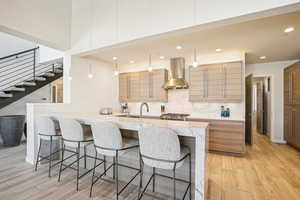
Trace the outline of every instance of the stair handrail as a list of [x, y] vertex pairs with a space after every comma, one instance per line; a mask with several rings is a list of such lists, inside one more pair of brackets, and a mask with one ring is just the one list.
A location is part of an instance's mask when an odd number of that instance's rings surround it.
[[0, 56], [0, 61], [11, 57], [15, 57], [21, 54], [24, 54], [29, 52], [34, 51], [40, 48], [39, 47], [39, 46], [28, 50], [21, 51], [7, 56], [1, 57]]
[[37, 64], [37, 51], [40, 47], [36, 47], [31, 49], [12, 54], [4, 57], [0, 58], [0, 92], [5, 91], [10, 88], [22, 82], [29, 81], [35, 81], [37, 76], [39, 76], [44, 73], [54, 71], [54, 69], [62, 66], [62, 64], [53, 63], [44, 65], [45, 64]]

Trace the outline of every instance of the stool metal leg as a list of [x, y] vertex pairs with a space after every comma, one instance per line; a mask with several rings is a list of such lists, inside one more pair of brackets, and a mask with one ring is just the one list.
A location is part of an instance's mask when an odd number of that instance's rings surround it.
[[142, 192], [143, 178], [143, 165], [141, 155], [139, 157], [140, 161], [139, 159], [140, 165], [140, 179], [139, 188], [138, 199], [140, 199], [141, 194], [142, 196]]
[[80, 142], [78, 142], [77, 151], [77, 172], [76, 187], [77, 192], [79, 189], [78, 190], [79, 180], [79, 163], [80, 159], [79, 161], [80, 155]]
[[152, 191], [155, 192], [155, 166], [153, 169], [153, 174], [152, 187]]
[[[106, 156], [104, 156], [104, 166], [103, 167], [104, 167], [104, 174], [106, 176]], [[97, 153], [97, 152], [96, 152]], [[97, 155], [97, 154], [96, 154]]]
[[176, 173], [175, 175], [176, 169], [176, 163], [174, 164], [173, 173], [173, 199], [176, 200]]
[[191, 153], [189, 156], [189, 180], [190, 186], [189, 191], [190, 189], [189, 194], [189, 199], [192, 200], [192, 184], [191, 186], [192, 183], [191, 178], [192, 180], [191, 169]]
[[63, 164], [64, 156], [65, 146], [63, 142], [63, 139], [62, 141], [62, 156], [60, 166], [58, 180], [59, 183], [60, 181], [62, 168]]
[[115, 179], [115, 167], [116, 169], [115, 164], [115, 156], [113, 159], [113, 179]]
[[38, 151], [36, 162], [35, 167], [35, 171], [37, 171], [37, 166], [39, 162], [39, 156], [41, 148], [42, 141], [40, 137], [40, 139]]
[[118, 195], [119, 191], [119, 186], [118, 171], [118, 151], [116, 151], [115, 166], [117, 167], [115, 168], [116, 170], [115, 174], [116, 172], [116, 195], [117, 199], [116, 197], [117, 200], [119, 199], [119, 193]]
[[86, 156], [86, 146], [84, 146], [84, 167], [86, 170], [86, 165], [87, 161]]
[[94, 163], [94, 165], [92, 177], [92, 181], [90, 189], [90, 197], [92, 197], [92, 191], [94, 183], [95, 170], [96, 166], [97, 155], [97, 151], [96, 151]]
[[52, 157], [53, 157], [52, 154], [52, 139], [53, 139], [51, 135], [50, 137], [50, 152], [49, 156], [50, 154], [49, 159], [49, 166], [48, 173], [48, 177], [51, 177], [51, 171]]

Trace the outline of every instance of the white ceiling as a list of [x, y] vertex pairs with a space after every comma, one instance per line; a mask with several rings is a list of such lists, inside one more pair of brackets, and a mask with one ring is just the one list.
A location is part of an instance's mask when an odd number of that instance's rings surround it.
[[[113, 62], [112, 57], [117, 56], [119, 64], [127, 64], [133, 59], [136, 63], [144, 62], [148, 59], [150, 52], [154, 60], [159, 59], [160, 54], [168, 58], [180, 55], [182, 56], [191, 57], [195, 47], [200, 55], [219, 56], [215, 49], [221, 48], [223, 53], [233, 51], [240, 51], [246, 53], [246, 62], [250, 63], [269, 62], [283, 60], [300, 59], [300, 12], [296, 12], [287, 14], [265, 18], [211, 29], [194, 31], [189, 33], [169, 34], [154, 38], [149, 38], [132, 42], [118, 46], [102, 49], [91, 55], [107, 62]], [[288, 33], [284, 33], [284, 29], [288, 27], [295, 27], [295, 31]], [[179, 51], [174, 48], [178, 45], [182, 45], [183, 49]], [[259, 59], [260, 56], [266, 56], [267, 58], [263, 60]]]

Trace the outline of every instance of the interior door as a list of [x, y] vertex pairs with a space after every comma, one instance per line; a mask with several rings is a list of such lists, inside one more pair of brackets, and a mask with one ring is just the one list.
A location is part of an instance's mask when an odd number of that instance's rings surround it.
[[264, 132], [264, 99], [264, 84], [262, 80], [261, 80], [256, 83], [257, 91], [257, 95], [256, 93], [257, 99], [257, 131], [258, 133], [263, 134]]
[[292, 115], [293, 119], [293, 123], [292, 128], [293, 128], [292, 132], [293, 142], [292, 141], [293, 146], [300, 150], [300, 122], [299, 124], [300, 120], [300, 106], [294, 106]]
[[246, 144], [252, 144], [253, 142], [252, 125], [252, 95], [253, 97], [252, 90], [252, 81], [253, 77], [251, 73], [250, 75], [247, 76], [245, 82], [246, 90], [245, 107], [246, 114], [245, 119], [246, 120], [245, 127], [245, 132], [246, 136], [245, 138]]

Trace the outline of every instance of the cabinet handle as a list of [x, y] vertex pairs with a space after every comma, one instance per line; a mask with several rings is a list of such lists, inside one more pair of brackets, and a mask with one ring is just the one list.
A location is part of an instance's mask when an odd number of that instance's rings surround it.
[[294, 97], [293, 93], [294, 87], [293, 85], [294, 81], [294, 72], [292, 72], [291, 75], [291, 92], [290, 90], [291, 98], [291, 104], [294, 104], [294, 100], [293, 95]]

